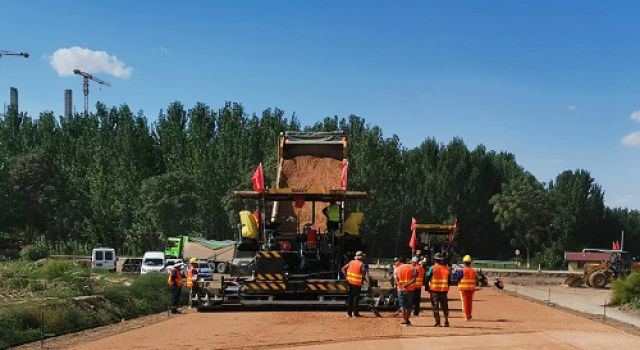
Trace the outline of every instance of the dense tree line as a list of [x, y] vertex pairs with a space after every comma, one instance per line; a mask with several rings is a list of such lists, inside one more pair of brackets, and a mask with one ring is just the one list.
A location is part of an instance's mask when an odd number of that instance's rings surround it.
[[239, 103], [227, 103], [217, 111], [200, 102], [188, 110], [175, 101], [151, 124], [143, 113], [134, 114], [126, 105], [109, 108], [99, 103], [95, 114], [56, 118], [50, 111], [34, 119], [12, 108], [0, 122], [0, 235], [29, 241], [76, 242], [115, 247], [126, 253], [135, 254], [151, 248], [161, 248], [165, 237], [185, 233], [213, 239], [233, 239], [237, 237], [237, 211], [247, 204], [232, 197], [231, 190], [249, 188], [251, 174], [258, 163], [263, 162], [267, 184], [275, 185], [277, 135], [284, 130], [340, 131], [350, 135], [349, 188], [369, 191], [369, 200], [350, 204], [351, 208], [364, 211], [366, 217], [363, 229], [368, 248], [373, 256], [391, 256], [407, 251], [411, 216], [420, 222], [452, 222], [456, 217], [461, 225], [457, 249], [482, 258], [511, 258], [516, 248], [548, 264], [560, 264], [563, 251], [591, 246], [608, 247], [625, 229], [627, 249], [640, 253], [640, 215], [638, 211], [604, 207], [602, 190], [586, 170], [566, 171], [547, 183], [542, 183], [520, 166], [511, 153], [489, 151], [482, 145], [469, 149], [459, 137], [444, 145], [429, 137], [415, 149], [404, 147], [397, 136], [385, 137], [379, 127], [366, 124], [363, 118], [352, 115], [346, 118], [330, 117], [310, 126], [302, 126], [294, 115], [287, 118], [281, 109], [267, 109], [259, 115], [246, 113]]

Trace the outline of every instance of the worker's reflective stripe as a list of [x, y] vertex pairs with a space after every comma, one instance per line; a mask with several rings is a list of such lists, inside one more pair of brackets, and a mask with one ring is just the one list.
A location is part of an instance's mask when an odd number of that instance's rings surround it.
[[433, 268], [433, 274], [429, 283], [429, 290], [436, 292], [443, 292], [448, 291], [448, 287], [449, 271], [447, 267], [443, 265], [435, 265]]
[[339, 206], [336, 204], [332, 205], [327, 206], [327, 212], [328, 220], [334, 222], [338, 222], [340, 221], [340, 217]]
[[413, 284], [414, 288], [421, 288], [424, 284], [424, 280], [425, 272], [426, 272], [425, 268], [419, 265], [416, 268], [418, 274], [414, 283]]
[[476, 273], [474, 269], [470, 267], [465, 267], [463, 270], [463, 276], [459, 283], [458, 284], [458, 290], [461, 291], [475, 291], [476, 289]]
[[349, 283], [356, 286], [362, 286], [363, 282], [363, 278], [362, 269], [363, 263], [359, 260], [352, 260], [349, 264], [347, 270], [347, 274], [346, 278]]

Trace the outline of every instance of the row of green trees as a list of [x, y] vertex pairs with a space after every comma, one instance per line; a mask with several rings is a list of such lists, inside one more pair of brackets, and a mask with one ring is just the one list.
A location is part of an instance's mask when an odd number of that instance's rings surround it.
[[161, 248], [165, 237], [185, 233], [216, 239], [234, 239], [237, 235], [237, 211], [246, 204], [230, 196], [232, 190], [249, 188], [251, 174], [260, 161], [265, 167], [266, 184], [275, 183], [277, 135], [284, 130], [341, 131], [350, 137], [350, 188], [369, 191], [369, 199], [351, 205], [366, 213], [364, 230], [369, 251], [375, 256], [391, 256], [406, 252], [411, 216], [420, 222], [451, 222], [456, 217], [460, 223], [459, 250], [479, 257], [510, 258], [517, 247], [548, 263], [559, 264], [563, 251], [589, 246], [608, 247], [625, 228], [629, 249], [640, 252], [640, 214], [636, 211], [606, 208], [603, 202], [603, 191], [586, 170], [566, 171], [549, 183], [542, 183], [518, 165], [513, 154], [488, 150], [482, 145], [470, 150], [459, 137], [444, 145], [431, 137], [415, 148], [404, 147], [397, 136], [385, 137], [379, 127], [366, 124], [363, 118], [352, 115], [346, 118], [331, 117], [309, 126], [302, 126], [294, 115], [288, 119], [280, 109], [267, 109], [259, 115], [246, 113], [239, 103], [227, 103], [217, 111], [200, 102], [189, 109], [175, 101], [151, 124], [142, 113], [133, 114], [127, 105], [109, 108], [99, 103], [95, 114], [58, 118], [48, 111], [34, 119], [13, 109], [0, 121], [0, 233], [28, 241], [40, 239], [59, 244], [77, 242], [116, 247], [125, 253], [136, 254], [151, 248]]

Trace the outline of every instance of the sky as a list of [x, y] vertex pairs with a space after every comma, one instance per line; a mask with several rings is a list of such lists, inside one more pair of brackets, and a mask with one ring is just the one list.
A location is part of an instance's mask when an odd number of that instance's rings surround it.
[[77, 65], [110, 83], [113, 87], [90, 86], [90, 106], [99, 100], [112, 107], [126, 103], [135, 111], [142, 110], [152, 122], [169, 103], [177, 100], [189, 107], [200, 101], [218, 109], [226, 101], [241, 102], [249, 113], [277, 107], [297, 116], [305, 126], [328, 116], [356, 114], [384, 130], [386, 136], [398, 135], [405, 147], [414, 147], [430, 136], [445, 144], [458, 135], [471, 149], [482, 143], [489, 149], [514, 153], [518, 163], [546, 183], [565, 170], [587, 169], [605, 191], [605, 204], [640, 209], [640, 111], [640, 72], [640, 28], [637, 24], [640, 2], [634, 1], [270, 1], [136, 1], [0, 1], [0, 50], [30, 52], [31, 58], [0, 56], [0, 103], [8, 105], [10, 85], [19, 88], [20, 109], [35, 117], [47, 109], [62, 115], [64, 89], [73, 89], [75, 109], [83, 111], [81, 79], [69, 73]]

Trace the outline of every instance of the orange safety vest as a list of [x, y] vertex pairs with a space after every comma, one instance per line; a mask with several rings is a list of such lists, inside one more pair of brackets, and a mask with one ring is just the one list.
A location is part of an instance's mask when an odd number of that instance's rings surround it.
[[183, 286], [182, 285], [182, 275], [180, 271], [174, 268], [169, 274], [168, 281], [169, 286], [174, 286], [174, 272], [175, 274], [175, 285], [179, 287]]
[[[189, 288], [193, 288], [194, 283], [193, 278], [193, 272], [197, 269], [191, 266], [188, 268], [187, 275], [187, 287]], [[196, 274], [197, 276], [197, 273]]]
[[402, 264], [396, 268], [396, 272], [398, 283], [397, 290], [402, 291], [402, 290], [411, 291], [413, 290], [413, 285], [405, 286], [414, 276], [415, 269], [412, 265], [408, 264]]
[[449, 287], [448, 288], [449, 271], [448, 267], [444, 265], [434, 265], [433, 268], [433, 274], [429, 282], [429, 287], [430, 291], [437, 292], [444, 292], [448, 291]]
[[346, 277], [349, 284], [356, 286], [363, 286], [363, 277], [362, 270], [363, 262], [359, 260], [353, 260], [349, 262], [347, 270], [347, 275]]
[[425, 268], [418, 264], [416, 267], [418, 274], [414, 283], [413, 284], [414, 290], [416, 289], [420, 289], [424, 284], [424, 277], [426, 272]]
[[458, 284], [458, 291], [476, 291], [476, 272], [473, 268], [469, 267], [463, 267], [463, 274], [462, 278]]

